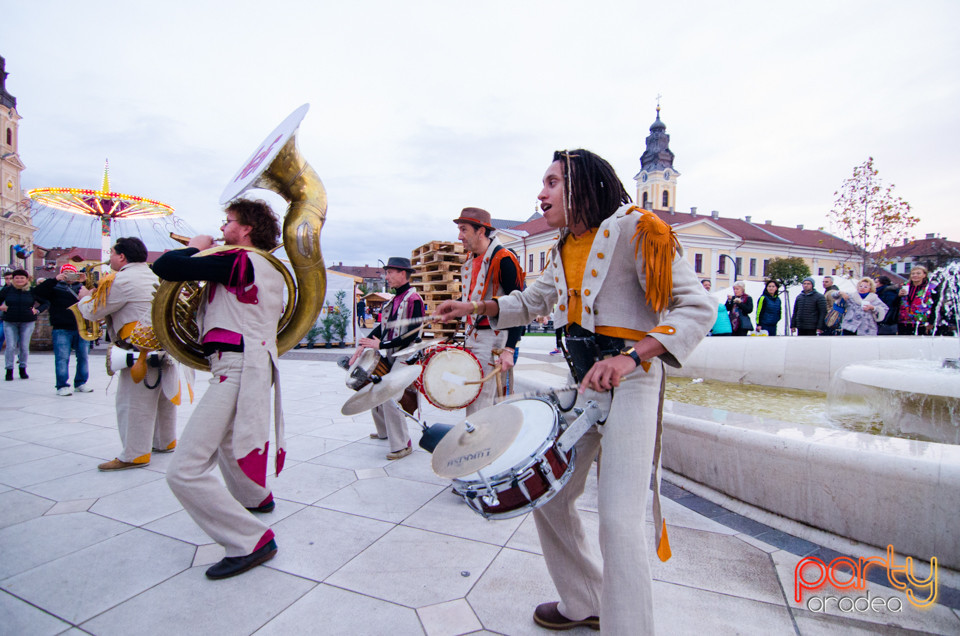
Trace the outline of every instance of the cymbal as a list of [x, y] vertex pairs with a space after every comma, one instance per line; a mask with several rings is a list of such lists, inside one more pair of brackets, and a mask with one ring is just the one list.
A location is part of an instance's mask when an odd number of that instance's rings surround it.
[[403, 393], [404, 389], [416, 380], [422, 370], [420, 366], [397, 364], [392, 368], [390, 372], [383, 376], [380, 382], [368, 384], [347, 399], [341, 410], [342, 415], [352, 416], [381, 405], [392, 399], [398, 398]]
[[440, 345], [438, 341], [429, 340], [413, 344], [403, 349], [392, 354], [395, 359], [399, 359], [406, 358], [425, 349]]
[[[516, 438], [523, 425], [523, 412], [516, 406], [506, 403], [492, 406], [476, 412], [457, 425], [440, 440], [432, 455], [432, 468], [437, 475], [444, 478], [454, 479], [471, 474], [491, 464], [509, 448]], [[473, 429], [472, 433], [467, 430], [468, 423]]]

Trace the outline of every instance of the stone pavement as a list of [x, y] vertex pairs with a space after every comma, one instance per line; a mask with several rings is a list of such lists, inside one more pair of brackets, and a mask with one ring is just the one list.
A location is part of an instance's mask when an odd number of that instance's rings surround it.
[[[430, 455], [420, 449], [400, 461], [387, 461], [385, 442], [367, 438], [374, 429], [369, 414], [345, 418], [338, 410], [350, 392], [328, 352], [293, 352], [280, 361], [287, 428], [287, 465], [279, 478], [271, 478], [278, 508], [269, 516], [280, 548], [276, 559], [239, 577], [215, 582], [205, 579], [204, 570], [224, 555], [183, 511], [163, 480], [171, 455], [155, 455], [148, 468], [101, 474], [95, 467], [120, 451], [114, 411], [115, 384], [108, 388], [101, 355], [91, 357], [91, 394], [56, 397], [52, 354], [32, 354], [29, 380], [0, 381], [0, 634], [197, 634], [208, 635], [355, 634], [547, 634], [530, 618], [536, 603], [555, 599], [530, 515], [504, 521], [486, 521], [468, 509], [430, 469]], [[814, 612], [793, 601], [793, 569], [802, 556], [814, 553], [828, 560], [837, 553], [730, 512], [675, 485], [665, 484], [665, 510], [674, 556], [668, 563], [652, 562], [658, 634], [960, 634], [960, 596], [956, 578], [942, 577], [940, 604], [922, 611], [902, 600], [902, 612]], [[524, 338], [520, 374], [562, 376], [560, 365], [548, 355], [553, 339]], [[595, 479], [580, 502], [589, 529], [597, 528]], [[458, 422], [460, 413], [425, 409], [427, 422]], [[899, 591], [871, 581], [869, 595], [905, 599]], [[184, 426], [193, 407], [180, 408], [179, 423]], [[418, 427], [411, 422], [411, 434], [419, 440]], [[201, 373], [199, 395], [207, 385]]]

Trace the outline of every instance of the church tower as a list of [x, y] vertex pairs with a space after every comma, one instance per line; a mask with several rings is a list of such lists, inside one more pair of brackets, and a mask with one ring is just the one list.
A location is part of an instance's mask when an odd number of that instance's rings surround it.
[[21, 118], [16, 109], [17, 99], [6, 90], [5, 81], [7, 76], [4, 57], [0, 56], [0, 270], [14, 269], [22, 267], [32, 274], [33, 264], [33, 236], [36, 229], [31, 222], [28, 208], [25, 204], [21, 189], [21, 174], [25, 167], [20, 158], [18, 151], [18, 123]]
[[676, 206], [676, 179], [680, 174], [673, 166], [674, 154], [669, 148], [669, 135], [665, 132], [666, 127], [660, 118], [660, 107], [658, 103], [655, 123], [650, 126], [650, 134], [646, 139], [646, 150], [640, 158], [642, 170], [633, 178], [637, 183], [636, 204], [648, 209], [674, 210]]
[[0, 57], [0, 210], [5, 213], [13, 209], [21, 201], [20, 174], [24, 168], [20, 161], [18, 153], [18, 123], [20, 119], [16, 109], [16, 98], [9, 93], [5, 86], [6, 77], [4, 57]]

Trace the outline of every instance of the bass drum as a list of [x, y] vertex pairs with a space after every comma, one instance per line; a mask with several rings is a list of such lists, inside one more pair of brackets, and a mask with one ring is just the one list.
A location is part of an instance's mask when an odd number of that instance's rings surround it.
[[430, 403], [439, 408], [446, 410], [457, 410], [465, 407], [474, 402], [482, 391], [482, 386], [479, 382], [483, 377], [482, 365], [474, 355], [462, 348], [454, 346], [439, 346], [431, 350], [422, 364], [423, 370], [417, 382], [417, 387]]

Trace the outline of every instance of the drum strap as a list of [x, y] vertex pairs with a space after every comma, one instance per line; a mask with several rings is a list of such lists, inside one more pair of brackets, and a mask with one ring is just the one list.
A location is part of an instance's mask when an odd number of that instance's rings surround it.
[[662, 467], [661, 465], [662, 453], [663, 409], [665, 394], [666, 376], [664, 364], [661, 360], [661, 379], [658, 405], [655, 444], [653, 462], [653, 509], [655, 532], [656, 552], [661, 561], [666, 562], [672, 556], [665, 522], [662, 515], [660, 491]]

